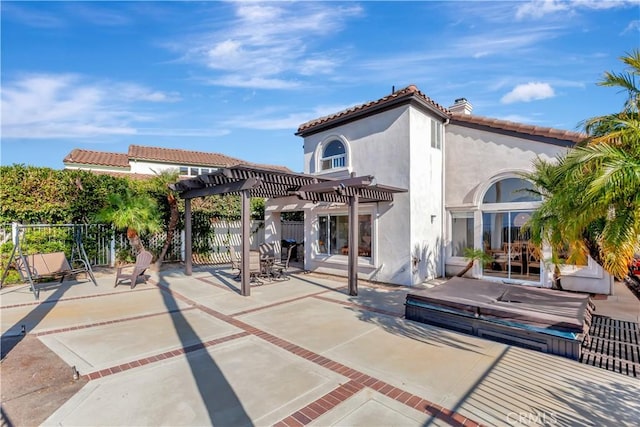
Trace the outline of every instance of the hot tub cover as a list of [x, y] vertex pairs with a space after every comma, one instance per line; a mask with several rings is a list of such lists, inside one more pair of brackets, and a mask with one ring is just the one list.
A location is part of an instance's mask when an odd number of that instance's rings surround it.
[[528, 286], [507, 284], [482, 280], [454, 277], [442, 285], [423, 291], [413, 291], [407, 295], [407, 301], [424, 302], [432, 306], [438, 306], [467, 315], [488, 320], [497, 320], [517, 324], [529, 325], [533, 327], [587, 335], [594, 307], [588, 294], [572, 293]]

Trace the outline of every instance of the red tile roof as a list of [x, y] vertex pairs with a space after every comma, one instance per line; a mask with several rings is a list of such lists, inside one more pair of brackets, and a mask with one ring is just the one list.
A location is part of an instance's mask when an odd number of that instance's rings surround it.
[[362, 115], [388, 107], [410, 102], [414, 98], [433, 111], [438, 113], [444, 117], [450, 114], [446, 108], [438, 104], [419, 90], [415, 85], [410, 85], [378, 100], [369, 102], [352, 107], [334, 114], [309, 121], [299, 126], [296, 135], [305, 135], [324, 128], [330, 125], [334, 125]]
[[473, 124], [493, 129], [514, 132], [527, 135], [537, 136], [576, 143], [585, 139], [587, 135], [583, 133], [576, 132], [552, 128], [519, 123], [510, 121], [484, 117], [471, 114], [455, 113], [451, 113], [451, 123], [460, 125]]
[[130, 166], [128, 154], [95, 151], [79, 149], [74, 149], [62, 160], [66, 164], [81, 164], [127, 168], [131, 167]]
[[134, 159], [168, 163], [179, 165], [192, 165], [212, 167], [228, 167], [240, 165], [252, 166], [285, 172], [292, 172], [285, 166], [261, 164], [248, 162], [217, 153], [193, 151], [188, 150], [134, 145], [129, 145], [128, 154], [103, 152], [79, 149], [75, 149], [63, 159], [65, 164], [71, 164], [105, 166], [124, 168], [130, 169], [130, 160]]
[[193, 165], [215, 167], [231, 166], [240, 163], [245, 163], [241, 160], [217, 153], [193, 151], [180, 149], [134, 145], [129, 145], [128, 155], [129, 159], [147, 160], [186, 165]]
[[378, 100], [355, 106], [337, 113], [309, 121], [299, 126], [296, 135], [304, 136], [366, 115], [371, 114], [384, 108], [416, 100], [425, 105], [433, 111], [461, 125], [472, 124], [499, 130], [566, 141], [575, 143], [584, 139], [586, 135], [581, 133], [545, 127], [536, 126], [460, 113], [454, 113], [438, 104], [419, 90], [415, 85], [410, 85]]

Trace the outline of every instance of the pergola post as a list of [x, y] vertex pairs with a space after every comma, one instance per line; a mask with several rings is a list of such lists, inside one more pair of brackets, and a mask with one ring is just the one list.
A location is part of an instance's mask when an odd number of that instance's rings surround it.
[[349, 223], [349, 237], [348, 268], [348, 281], [349, 295], [353, 296], [357, 296], [358, 292], [358, 254], [359, 248], [358, 244], [359, 240], [358, 218], [359, 198], [357, 191], [354, 195], [349, 197], [349, 215], [348, 219]]
[[241, 237], [242, 241], [241, 250], [241, 295], [246, 296], [250, 295], [250, 245], [250, 190], [243, 190], [240, 192], [241, 204]]
[[191, 198], [186, 198], [185, 201], [185, 273], [188, 277], [192, 275], [192, 221], [191, 202]]

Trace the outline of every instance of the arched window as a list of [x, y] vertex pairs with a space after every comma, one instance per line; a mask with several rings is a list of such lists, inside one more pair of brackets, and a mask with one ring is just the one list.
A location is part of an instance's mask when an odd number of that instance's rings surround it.
[[327, 170], [331, 169], [342, 168], [346, 166], [346, 151], [345, 146], [343, 142], [339, 140], [333, 140], [327, 144], [323, 147], [322, 156], [320, 160], [321, 170]]
[[541, 201], [541, 195], [529, 191], [535, 189], [532, 183], [526, 180], [518, 178], [506, 178], [494, 183], [486, 192], [483, 199], [483, 203], [503, 203], [526, 202], [534, 202]]

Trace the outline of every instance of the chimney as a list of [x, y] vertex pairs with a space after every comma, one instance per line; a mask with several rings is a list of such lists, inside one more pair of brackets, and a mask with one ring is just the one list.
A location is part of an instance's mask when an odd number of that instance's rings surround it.
[[452, 113], [457, 114], [461, 114], [470, 115], [472, 111], [473, 107], [470, 103], [466, 98], [459, 98], [454, 100], [454, 104], [448, 108]]

